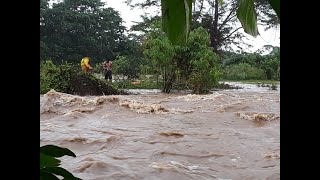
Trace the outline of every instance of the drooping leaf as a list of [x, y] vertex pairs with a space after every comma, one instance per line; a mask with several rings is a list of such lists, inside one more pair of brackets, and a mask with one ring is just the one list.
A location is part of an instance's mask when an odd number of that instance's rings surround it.
[[192, 15], [192, 0], [161, 0], [162, 14], [162, 24], [164, 32], [166, 33], [170, 41], [174, 44], [185, 44], [189, 34]]
[[61, 161], [50, 156], [42, 153], [40, 151], [40, 169], [43, 168], [52, 166], [56, 166], [60, 165], [60, 163]]
[[54, 145], [47, 145], [40, 147], [40, 152], [47, 155], [54, 157], [61, 157], [66, 155], [69, 156], [76, 157], [76, 156], [73, 152], [66, 148], [59, 147]]
[[44, 168], [43, 171], [57, 175], [59, 175], [65, 178], [65, 179], [72, 180], [81, 180], [81, 179], [74, 176], [69, 172], [63, 168], [61, 167], [46, 167], [48, 168]]
[[241, 23], [243, 28], [246, 33], [251, 35], [255, 37], [259, 34], [257, 24], [257, 17], [254, 6], [254, 0], [240, 0], [239, 2], [239, 6], [237, 10], [237, 16]]
[[274, 9], [276, 13], [279, 19], [280, 19], [280, 0], [268, 0], [270, 4], [273, 9], [273, 11]]

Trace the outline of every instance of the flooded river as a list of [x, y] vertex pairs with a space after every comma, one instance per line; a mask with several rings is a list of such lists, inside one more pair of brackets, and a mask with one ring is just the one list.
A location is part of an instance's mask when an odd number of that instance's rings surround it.
[[84, 180], [140, 179], [153, 180], [187, 180], [191, 179], [202, 180], [212, 179], [223, 180], [267, 180], [280, 179], [280, 90], [271, 90], [267, 87], [245, 84], [232, 84], [243, 87], [243, 89], [214, 91], [210, 94], [204, 95], [196, 95], [185, 93], [164, 94], [156, 90], [131, 90], [137, 95], [98, 96], [90, 96], [82, 97], [51, 91], [40, 97], [40, 145], [52, 144], [66, 147], [76, 153], [77, 157], [61, 157], [63, 167]]

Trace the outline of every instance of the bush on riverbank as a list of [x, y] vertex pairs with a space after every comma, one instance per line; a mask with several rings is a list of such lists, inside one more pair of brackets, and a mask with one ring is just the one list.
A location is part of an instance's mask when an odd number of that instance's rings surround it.
[[81, 71], [80, 67], [78, 67], [69, 63], [63, 63], [58, 66], [54, 65], [51, 61], [45, 61], [40, 64], [40, 93], [43, 94], [47, 92], [52, 89], [57, 90], [55, 91], [71, 94], [75, 94], [83, 96], [88, 95], [108, 95], [127, 94], [124, 92], [119, 90], [111, 84], [104, 80], [99, 79], [94, 76], [90, 74], [86, 74]]

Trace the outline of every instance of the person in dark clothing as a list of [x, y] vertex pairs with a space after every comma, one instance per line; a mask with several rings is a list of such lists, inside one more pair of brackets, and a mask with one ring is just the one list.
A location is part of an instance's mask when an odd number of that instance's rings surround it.
[[108, 80], [112, 82], [112, 62], [111, 60], [107, 60], [103, 62], [104, 73], [105, 75], [105, 80]]

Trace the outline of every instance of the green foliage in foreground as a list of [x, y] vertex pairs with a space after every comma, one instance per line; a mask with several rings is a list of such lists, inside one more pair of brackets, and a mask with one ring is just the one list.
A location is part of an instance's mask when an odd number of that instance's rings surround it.
[[46, 145], [41, 147], [40, 148], [40, 180], [58, 180], [60, 179], [56, 176], [62, 176], [64, 180], [81, 180], [80, 178], [76, 177], [68, 171], [60, 166], [60, 162], [61, 162], [58, 158], [63, 156], [67, 156], [76, 157], [76, 156], [73, 152], [68, 149], [53, 145]]

